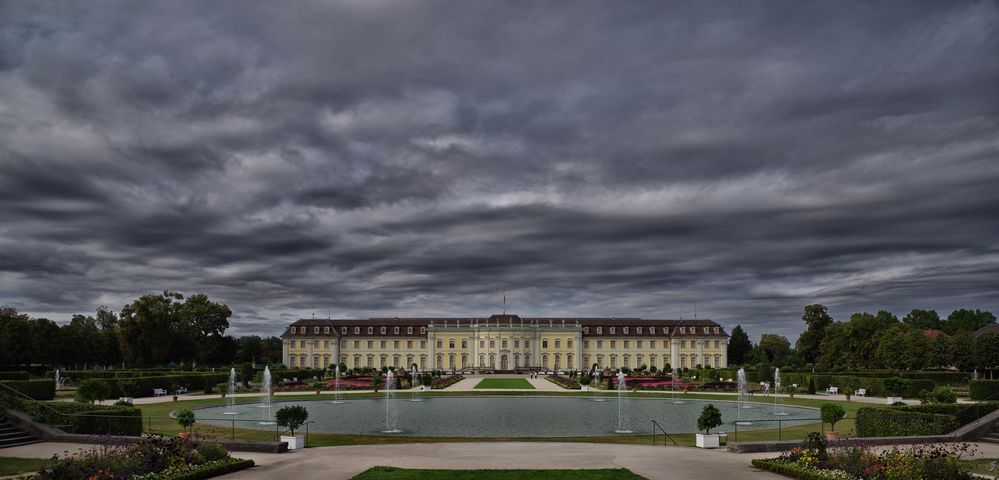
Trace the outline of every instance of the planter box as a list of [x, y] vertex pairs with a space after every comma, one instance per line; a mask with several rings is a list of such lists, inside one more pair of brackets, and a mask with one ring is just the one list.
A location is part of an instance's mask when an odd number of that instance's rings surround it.
[[421, 391], [429, 391], [433, 388], [430, 386], [421, 386]]
[[289, 450], [299, 449], [303, 449], [305, 447], [304, 440], [304, 436], [295, 435], [297, 436], [281, 436], [280, 439], [283, 442], [287, 442]]
[[888, 405], [891, 405], [897, 402], [902, 402], [904, 398], [900, 397], [887, 397], [886, 400]]
[[582, 386], [581, 385], [580, 390], [585, 392], [589, 391], [589, 386]]
[[718, 448], [720, 445], [719, 439], [720, 435], [716, 434], [704, 434], [696, 433], [696, 446], [699, 448]]
[[127, 403], [131, 405], [135, 404], [134, 403], [134, 398], [132, 397], [121, 397], [120, 396], [119, 401]]

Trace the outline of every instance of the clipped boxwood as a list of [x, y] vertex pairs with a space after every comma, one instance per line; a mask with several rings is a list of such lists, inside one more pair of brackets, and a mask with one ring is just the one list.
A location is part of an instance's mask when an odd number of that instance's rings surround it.
[[974, 380], [969, 383], [969, 392], [971, 400], [999, 400], [999, 380]]
[[8, 380], [0, 381], [0, 383], [20, 392], [36, 400], [50, 400], [55, 398], [55, 381], [50, 379], [44, 380]]
[[844, 476], [812, 469], [802, 465], [774, 460], [768, 459], [752, 459], [752, 465], [763, 470], [787, 476], [792, 478], [804, 480], [841, 480]]
[[[131, 407], [94, 405], [72, 402], [56, 402], [46, 403], [34, 402], [9, 395], [0, 395], [0, 406], [25, 413], [38, 422], [55, 426], [67, 426], [73, 433], [90, 434], [107, 434], [110, 427], [111, 434], [122, 435], [140, 435], [143, 428], [141, 410]], [[107, 418], [109, 417], [124, 417], [122, 418]]]
[[925, 435], [940, 435], [949, 433], [960, 427], [957, 417], [950, 415], [906, 411], [892, 408], [876, 407], [863, 407], [858, 410], [856, 421], [857, 435], [862, 437], [910, 436]]
[[916, 405], [894, 406], [890, 408], [901, 411], [908, 411], [921, 413], [940, 414], [955, 416], [960, 426], [968, 424], [976, 420], [980, 417], [999, 409], [999, 401], [992, 402], [982, 402], [975, 404], [926, 404]]

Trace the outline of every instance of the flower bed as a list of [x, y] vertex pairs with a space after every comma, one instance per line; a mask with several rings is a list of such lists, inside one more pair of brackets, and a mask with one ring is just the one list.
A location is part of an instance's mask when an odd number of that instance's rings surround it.
[[970, 445], [933, 445], [917, 446], [902, 451], [897, 449], [878, 451], [862, 446], [839, 448], [827, 450], [824, 439], [817, 433], [811, 433], [804, 447], [785, 452], [775, 459], [755, 459], [751, 463], [758, 468], [798, 479], [811, 480], [824, 480], [855, 479], [866, 480], [945, 479], [961, 480], [974, 478], [961, 461], [962, 457], [974, 453]]
[[445, 377], [435, 377], [432, 381], [431, 389], [443, 389], [448, 387], [454, 384], [463, 379], [465, 379], [463, 375], [458, 374]]
[[59, 459], [55, 465], [43, 468], [31, 478], [38, 480], [74, 480], [79, 479], [108, 480], [125, 478], [148, 480], [190, 480], [203, 479], [251, 467], [254, 462], [234, 458], [219, 444], [209, 440], [197, 438], [189, 439], [144, 435], [140, 441], [128, 443], [116, 443], [108, 440], [99, 448], [80, 454], [69, 454]]
[[574, 390], [580, 390], [580, 384], [578, 380], [574, 378], [571, 378], [555, 374], [546, 376], [546, 379], [564, 388]]

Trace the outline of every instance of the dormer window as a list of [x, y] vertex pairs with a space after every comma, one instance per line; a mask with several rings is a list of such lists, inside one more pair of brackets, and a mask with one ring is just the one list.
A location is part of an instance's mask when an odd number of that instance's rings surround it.
[[420, 327], [420, 332], [421, 334], [425, 334], [426, 332], [426, 327]]
[[616, 327], [610, 327], [610, 334], [613, 335], [616, 333]]
[[342, 327], [341, 332], [344, 336], [345, 335], [349, 332], [348, 331], [347, 327]]
[[407, 327], [407, 334], [412, 334], [413, 332], [413, 327]]
[[386, 332], [386, 327], [382, 326], [384, 327], [380, 327], [380, 332], [381, 334], [385, 334]]
[[588, 327], [584, 327], [583, 330], [584, 334], [589, 334], [589, 329]]
[[623, 334], [628, 334], [629, 332], [629, 327], [623, 327]]
[[685, 327], [680, 327], [680, 333], [685, 335], [686, 331]]
[[324, 327], [324, 334], [329, 334], [330, 332], [330, 328], [328, 327]]
[[638, 335], [642, 334], [642, 327], [636, 327], [636, 331]]
[[703, 333], [705, 334], [709, 334], [709, 327], [703, 327]]
[[319, 334], [320, 332], [320, 327], [314, 327], [314, 334]]
[[360, 327], [354, 327], [354, 334], [360, 334], [361, 330]]
[[654, 335], [655, 333], [655, 327], [649, 327], [649, 333], [650, 335]]
[[374, 333], [374, 331], [373, 327], [368, 326], [370, 327], [367, 328], [367, 332], [369, 335]]
[[715, 334], [719, 334], [719, 327], [714, 327], [713, 330]]
[[400, 330], [399, 327], [394, 327], [394, 334], [399, 334]]
[[295, 328], [294, 326], [290, 328], [290, 332], [291, 334], [295, 334], [296, 332], [296, 326]]
[[597, 333], [598, 335], [602, 334], [602, 327], [597, 327]]

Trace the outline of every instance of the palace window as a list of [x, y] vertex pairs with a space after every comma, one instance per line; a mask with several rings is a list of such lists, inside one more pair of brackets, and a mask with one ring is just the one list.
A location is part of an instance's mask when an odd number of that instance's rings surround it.
[[368, 327], [367, 332], [369, 334], [373, 334], [374, 332], [374, 331], [373, 327]]
[[425, 349], [426, 347], [426, 340], [421, 340], [420, 343], [420, 347], [421, 349]]
[[412, 340], [407, 340], [407, 344], [406, 348], [408, 349], [412, 349]]
[[501, 342], [501, 348], [504, 349], [508, 348], [508, 340], [504, 339]]
[[330, 332], [330, 327], [324, 327], [324, 334], [329, 334]]
[[369, 349], [373, 348], [373, 341], [369, 340], [367, 342], [367, 348]]
[[602, 334], [602, 327], [597, 327], [597, 335]]
[[355, 340], [353, 345], [354, 349], [359, 349], [360, 347], [360, 341]]
[[556, 349], [561, 348], [561, 343], [559, 339], [556, 339], [555, 342], [555, 347]]
[[407, 334], [412, 334], [413, 332], [413, 327], [409, 326], [411, 327], [407, 327]]
[[313, 343], [313, 347], [316, 349], [320, 348], [319, 347], [319, 342], [318, 340], [314, 340]]
[[612, 349], [616, 348], [616, 342], [615, 340], [611, 340], [610, 343], [610, 348]]
[[320, 327], [314, 327], [314, 334], [319, 334], [320, 332]]
[[629, 327], [625, 326], [624, 328], [623, 326], [623, 334], [628, 334], [629, 332]]
[[603, 342], [602, 340], [598, 340], [597, 343], [597, 348], [603, 348]]
[[455, 347], [455, 340], [453, 339], [449, 339], [449, 347], [450, 349], [454, 349]]
[[714, 348], [717, 349], [720, 347], [719, 343], [721, 343], [717, 340], [715, 340], [714, 343]]
[[461, 347], [462, 349], [466, 349], [467, 347], [467, 341], [466, 339], [462, 339], [461, 343]]
[[638, 339], [636, 347], [639, 349], [643, 348], [643, 341]]
[[640, 335], [641, 333], [642, 335], [642, 327], [636, 327], [636, 333]]
[[393, 348], [395, 349], [399, 349], [400, 344], [401, 343], [397, 340], [393, 342]]
[[396, 335], [400, 333], [400, 328], [398, 327], [394, 327], [393, 331]]
[[479, 348], [485, 348], [485, 342], [484, 340], [480, 340], [480, 344]]
[[630, 341], [626, 340], [624, 341], [623, 342], [623, 346], [625, 349], [629, 348], [629, 342]]
[[589, 347], [589, 341], [584, 340], [583, 345], [584, 348], [588, 349]]
[[382, 349], [386, 348], [386, 341], [382, 340], [381, 342], [380, 340], [380, 348]]
[[686, 347], [686, 340], [682, 340], [680, 345], [681, 349], [685, 349]]
[[546, 339], [542, 341], [542, 348], [548, 348], [548, 340]]
[[529, 340], [525, 340], [524, 342], [524, 346], [525, 348], [529, 348], [530, 346], [530, 342]]
[[381, 334], [385, 334], [386, 332], [386, 327], [382, 326], [384, 327], [380, 327], [380, 332]]
[[290, 366], [295, 367], [296, 365], [296, 358], [295, 356], [291, 356], [289, 357], [290, 361]]
[[441, 349], [443, 344], [442, 340], [438, 339], [437, 342], [436, 348]]
[[489, 340], [489, 348], [495, 348], [495, 340]]
[[328, 349], [329, 347], [329, 342], [328, 340], [324, 340], [324, 348]]
[[514, 342], [514, 348], [519, 348], [520, 346], [520, 340], [518, 339], [517, 338]]
[[610, 327], [609, 331], [611, 335], [614, 335], [616, 332], [616, 327]]
[[573, 341], [572, 339], [568, 339], [567, 342], [567, 348], [572, 348], [573, 346]]

